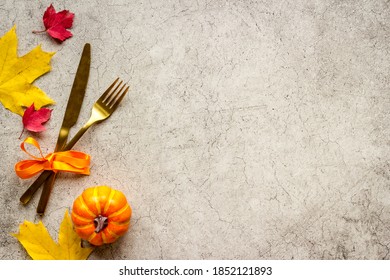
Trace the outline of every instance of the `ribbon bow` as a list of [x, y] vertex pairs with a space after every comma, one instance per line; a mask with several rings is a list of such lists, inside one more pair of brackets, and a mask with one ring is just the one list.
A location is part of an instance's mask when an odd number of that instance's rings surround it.
[[[25, 160], [18, 162], [15, 166], [15, 171], [18, 176], [23, 179], [27, 179], [44, 170], [51, 170], [55, 172], [61, 171], [70, 172], [78, 174], [82, 174], [89, 175], [90, 156], [84, 153], [76, 151], [66, 151], [50, 153], [44, 157], [37, 141], [33, 137], [29, 137], [22, 142], [20, 146], [23, 151], [33, 158], [32, 160]], [[30, 144], [36, 147], [39, 151], [41, 157], [37, 157], [27, 152], [25, 148], [25, 144]]]

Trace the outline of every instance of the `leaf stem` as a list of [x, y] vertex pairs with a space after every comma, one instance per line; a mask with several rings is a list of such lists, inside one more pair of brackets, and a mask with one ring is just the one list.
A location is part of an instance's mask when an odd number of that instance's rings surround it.
[[36, 31], [32, 31], [32, 33], [37, 34], [41, 34], [46, 32], [46, 30], [37, 31], [35, 30]]
[[25, 130], [24, 126], [19, 137], [20, 140], [21, 138], [21, 137]]

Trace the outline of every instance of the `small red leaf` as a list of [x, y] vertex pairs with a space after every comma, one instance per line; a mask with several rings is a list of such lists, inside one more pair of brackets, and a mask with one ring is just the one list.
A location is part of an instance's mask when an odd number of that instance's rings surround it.
[[38, 109], [40, 110], [35, 110], [34, 106], [34, 102], [32, 105], [25, 110], [22, 120], [24, 128], [30, 131], [35, 132], [40, 132], [46, 130], [46, 129], [42, 124], [46, 122], [50, 119], [52, 110], [50, 109], [44, 108]]
[[[52, 37], [62, 42], [68, 38], [72, 37], [72, 33], [66, 29], [71, 28], [73, 23], [74, 13], [69, 12], [68, 10], [64, 10], [57, 13], [54, 8], [52, 4], [51, 4], [44, 13], [43, 18], [43, 22], [46, 29], [45, 31]], [[34, 31], [34, 33], [40, 33], [40, 31]]]

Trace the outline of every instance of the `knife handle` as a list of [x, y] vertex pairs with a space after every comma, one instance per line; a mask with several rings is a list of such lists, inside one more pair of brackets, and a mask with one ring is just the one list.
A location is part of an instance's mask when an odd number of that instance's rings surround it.
[[55, 172], [48, 170], [44, 170], [40, 175], [26, 191], [20, 198], [20, 200], [23, 204], [27, 204], [35, 193], [40, 187], [43, 183], [50, 175], [51, 174]]
[[42, 216], [44, 214], [50, 194], [54, 184], [56, 177], [57, 174], [53, 172], [49, 177], [44, 183], [41, 196], [39, 201], [37, 209], [37, 213]]
[[[40, 175], [26, 191], [20, 198], [20, 200], [23, 204], [27, 204], [35, 193], [51, 174], [55, 172], [48, 170], [44, 170]], [[89, 120], [77, 133], [68, 143], [64, 148], [63, 151], [70, 150], [83, 135], [88, 129], [89, 127], [95, 123], [95, 122]], [[46, 200], [46, 204], [50, 194], [50, 189], [48, 188], [44, 188], [42, 192], [40, 201], [40, 203], [42, 199], [42, 205], [40, 210], [45, 209], [44, 201]], [[43, 196], [48, 197], [44, 199], [43, 200]], [[37, 211], [38, 213], [38, 208]]]

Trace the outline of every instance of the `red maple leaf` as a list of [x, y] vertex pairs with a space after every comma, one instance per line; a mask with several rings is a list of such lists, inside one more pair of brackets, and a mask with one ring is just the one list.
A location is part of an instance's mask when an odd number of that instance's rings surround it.
[[46, 129], [42, 124], [46, 122], [50, 119], [52, 110], [51, 109], [43, 108], [36, 110], [35, 111], [34, 102], [31, 106], [26, 109], [22, 118], [23, 126], [24, 126], [23, 130], [21, 134], [21, 136], [24, 130], [25, 129], [34, 132], [40, 132], [46, 130]]
[[33, 31], [33, 33], [39, 33], [46, 32], [52, 37], [62, 42], [63, 41], [71, 37], [72, 37], [72, 33], [67, 29], [71, 28], [73, 23], [74, 13], [72, 13], [67, 10], [63, 10], [57, 13], [54, 8], [52, 4], [51, 4], [44, 13], [43, 18], [43, 22], [46, 30], [42, 31]]

